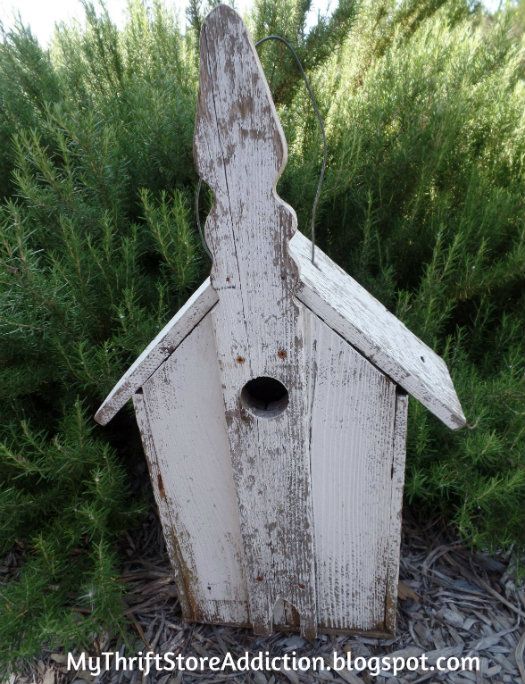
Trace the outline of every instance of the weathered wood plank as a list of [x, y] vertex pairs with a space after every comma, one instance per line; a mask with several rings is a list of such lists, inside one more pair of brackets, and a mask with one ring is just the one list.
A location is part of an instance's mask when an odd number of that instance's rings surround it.
[[154, 435], [158, 472], [162, 478], [164, 497], [158, 494], [159, 510], [176, 538], [180, 552], [175, 561], [182, 570], [185, 594], [194, 619], [202, 622], [248, 624], [247, 597], [242, 558], [243, 554], [221, 388], [211, 316], [206, 316], [162, 366], [148, 379], [143, 388], [149, 428]]
[[210, 310], [217, 301], [217, 296], [210, 284], [209, 277], [194, 293], [177, 313], [150, 343], [117, 383], [96, 413], [95, 420], [102, 425], [107, 424], [132, 396], [169, 356], [199, 322]]
[[399, 570], [399, 561], [401, 537], [402, 509], [405, 469], [408, 402], [408, 395], [398, 389], [396, 397], [396, 412], [394, 430], [391, 498], [390, 503], [390, 528], [387, 535], [387, 549], [386, 558], [387, 576], [386, 580], [387, 588], [387, 593], [385, 605], [385, 628], [389, 632], [394, 634], [396, 622]]
[[315, 539], [318, 621], [324, 628], [384, 632], [388, 575], [396, 572], [399, 549], [397, 538], [397, 557], [389, 538], [391, 531], [392, 499], [399, 503], [398, 480], [392, 481], [394, 428], [396, 404], [396, 385], [309, 310], [306, 318], [308, 326], [307, 347], [309, 351], [309, 390], [311, 397], [312, 475]]
[[194, 616], [191, 603], [188, 598], [184, 568], [184, 560], [181, 554], [164, 488], [162, 471], [158, 461], [154, 437], [152, 433], [142, 393], [136, 393], [132, 398], [137, 422], [141, 436], [154, 496], [157, 506], [169, 557], [174, 574], [175, 583], [184, 618], [188, 620], [194, 619]]
[[[250, 606], [250, 619], [255, 633], [271, 633], [274, 604], [284, 598], [299, 611], [302, 635], [315, 637], [316, 625], [314, 561], [304, 349], [301, 315], [292, 293], [298, 276], [296, 266], [289, 256], [286, 244], [297, 228], [295, 212], [276, 195], [275, 186], [286, 161], [286, 143], [255, 48], [239, 15], [223, 4], [210, 13], [202, 27], [200, 84], [194, 143], [195, 160], [199, 173], [214, 191], [215, 203], [205, 225], [207, 241], [214, 258], [210, 280], [220, 299], [212, 314], [214, 325], [242, 530]], [[241, 391], [249, 381], [259, 378], [271, 378], [283, 384], [289, 406], [278, 416], [260, 410], [242, 399]]]
[[295, 295], [334, 330], [355, 347], [367, 358], [419, 401], [450, 428], [457, 429], [465, 425], [465, 419], [445, 362], [431, 349], [412, 333], [378, 301], [320, 250], [316, 249], [315, 266], [311, 261], [311, 242], [298, 232], [290, 242], [290, 253], [299, 266], [300, 274], [300, 283]]

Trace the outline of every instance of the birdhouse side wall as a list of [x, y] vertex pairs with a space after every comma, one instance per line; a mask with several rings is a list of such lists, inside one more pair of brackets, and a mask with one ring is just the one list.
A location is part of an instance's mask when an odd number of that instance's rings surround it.
[[397, 386], [307, 308], [307, 342], [309, 353], [309, 383], [311, 398], [311, 466], [316, 558], [317, 607], [320, 629], [392, 633], [396, 616], [386, 616], [386, 606], [396, 601], [401, 503], [403, 484], [405, 419], [398, 395]]
[[147, 454], [159, 511], [179, 590], [183, 596], [184, 617], [189, 620], [213, 623], [248, 624], [247, 597], [235, 488], [233, 483], [229, 445], [226, 434], [223, 401], [218, 370], [214, 336], [210, 317], [206, 316], [170, 357], [143, 386], [143, 404], [146, 416], [138, 420]]

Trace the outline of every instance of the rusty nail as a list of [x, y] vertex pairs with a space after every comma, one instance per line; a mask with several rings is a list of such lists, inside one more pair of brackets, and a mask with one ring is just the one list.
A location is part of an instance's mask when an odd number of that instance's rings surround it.
[[305, 587], [305, 585], [300, 583], [299, 585], [298, 585], [300, 589], [304, 589]]
[[263, 581], [263, 577], [261, 576], [257, 576], [256, 579], [258, 581]]
[[282, 359], [286, 358], [287, 356], [287, 352], [283, 349], [282, 349], [278, 351], [278, 357]]
[[239, 356], [236, 357], [236, 362], [242, 365], [245, 361], [245, 358], [239, 355]]

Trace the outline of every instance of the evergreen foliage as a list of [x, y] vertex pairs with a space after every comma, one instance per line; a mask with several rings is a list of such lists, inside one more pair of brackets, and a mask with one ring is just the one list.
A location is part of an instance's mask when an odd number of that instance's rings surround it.
[[[93, 633], [122, 628], [122, 586], [118, 579], [118, 536], [139, 521], [145, 502], [132, 491], [129, 463], [142, 453], [131, 410], [122, 413], [103, 430], [93, 425], [94, 411], [120, 376], [205, 276], [209, 266], [196, 236], [192, 210], [196, 179], [191, 151], [198, 76], [197, 34], [208, 6], [190, 2], [185, 32], [159, 1], [150, 9], [133, 0], [126, 29], [118, 32], [105, 12], [86, 2], [86, 29], [60, 26], [50, 50], [43, 50], [23, 25], [5, 35], [0, 48], [0, 359], [0, 558], [15, 558], [19, 567], [0, 586], [0, 642], [9, 645], [0, 657], [5, 664], [47, 648], [89, 643]], [[522, 12], [512, 8], [492, 19], [464, 0], [417, 1], [342, 0], [333, 17], [306, 29], [309, 0], [259, 0], [249, 21], [255, 38], [275, 32], [291, 41], [307, 70], [326, 122], [330, 160], [317, 218], [319, 245], [447, 360], [470, 426], [453, 434], [414, 401], [410, 407], [406, 500], [431, 519], [441, 515], [477, 548], [523, 548], [523, 308], [525, 137]], [[316, 119], [291, 57], [278, 44], [265, 43], [260, 52], [289, 142], [289, 161], [278, 190], [297, 210], [300, 228], [306, 232], [320, 167], [321, 146]]]

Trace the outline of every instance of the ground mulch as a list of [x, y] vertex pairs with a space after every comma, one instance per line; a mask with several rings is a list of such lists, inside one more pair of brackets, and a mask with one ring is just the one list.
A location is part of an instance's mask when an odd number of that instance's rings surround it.
[[[271, 657], [294, 652], [298, 655], [323, 656], [328, 664], [334, 652], [359, 656], [417, 656], [425, 652], [428, 664], [435, 664], [440, 656], [480, 656], [481, 671], [431, 672], [404, 672], [394, 677], [387, 671], [375, 676], [366, 671], [252, 672], [203, 672], [167, 673], [153, 671], [146, 677], [140, 671], [108, 670], [95, 677], [86, 672], [67, 672], [65, 653], [44, 654], [31, 668], [31, 673], [10, 676], [10, 684], [139, 684], [186, 684], [214, 682], [253, 682], [257, 684], [312, 684], [317, 682], [394, 684], [429, 682], [525, 684], [525, 585], [516, 580], [516, 563], [510, 554], [493, 557], [471, 552], [440, 522], [425, 526], [415, 521], [409, 512], [405, 512], [401, 553], [397, 632], [395, 638], [384, 640], [359, 637], [321, 635], [312, 642], [307, 642], [298, 635], [277, 633], [268, 638], [255, 637], [249, 630], [185, 623], [182, 618], [159, 523], [153, 512], [138, 532], [125, 538], [127, 560], [122, 574], [129, 587], [126, 599], [131, 636], [136, 651], [222, 657], [227, 653], [239, 657], [248, 652], [268, 651]], [[125, 645], [102, 635], [92, 651], [124, 651]]]

